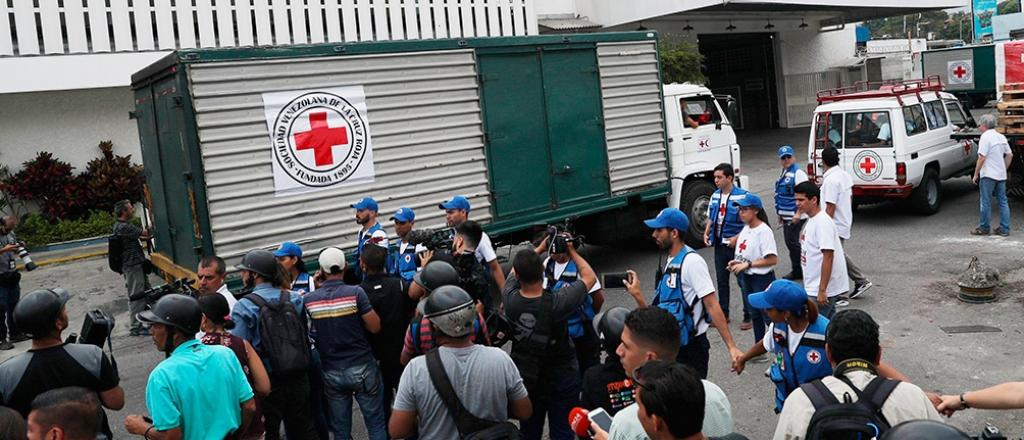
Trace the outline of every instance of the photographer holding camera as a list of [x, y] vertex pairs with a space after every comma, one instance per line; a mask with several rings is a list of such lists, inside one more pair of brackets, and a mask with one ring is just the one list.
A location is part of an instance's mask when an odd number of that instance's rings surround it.
[[[15, 307], [14, 317], [20, 328], [32, 337], [32, 348], [25, 353], [16, 356], [0, 364], [0, 395], [3, 405], [13, 408], [26, 418], [31, 411], [33, 398], [50, 390], [73, 386], [83, 387], [95, 392], [104, 407], [119, 411], [124, 405], [124, 393], [119, 384], [119, 378], [116, 370], [102, 349], [94, 345], [66, 343], [61, 334], [68, 326], [68, 318], [65, 304], [68, 299], [68, 292], [61, 287], [32, 291]], [[100, 432], [107, 438], [113, 438], [105, 413]]]
[[[483, 233], [475, 246], [474, 244], [474, 252], [477, 259], [489, 268], [495, 283], [499, 291], [503, 289], [506, 279], [504, 274], [497, 260], [497, 256], [489, 237]], [[447, 225], [450, 227], [457, 227], [468, 220], [469, 213], [471, 208], [468, 200], [464, 197], [456, 195], [444, 203], [439, 204], [439, 208], [445, 211]]]
[[[458, 285], [477, 301], [477, 312], [487, 317], [496, 307], [493, 292], [497, 292], [497, 285], [491, 273], [477, 257], [477, 253], [483, 239], [486, 235], [478, 223], [468, 220], [459, 224], [455, 229], [455, 235], [453, 240], [451, 253], [428, 251], [423, 253], [421, 262], [424, 267], [432, 259], [449, 262], [458, 271], [460, 280]], [[417, 299], [424, 294], [419, 285], [410, 286], [410, 296]]]
[[[0, 350], [9, 350], [14, 348], [13, 343], [24, 341], [28, 339], [19, 329], [13, 317], [13, 311], [20, 298], [20, 274], [17, 269], [17, 260], [19, 251], [23, 251], [24, 247], [18, 242], [14, 233], [15, 223], [14, 216], [4, 215], [0, 218], [0, 310]], [[28, 260], [26, 266], [32, 261]]]

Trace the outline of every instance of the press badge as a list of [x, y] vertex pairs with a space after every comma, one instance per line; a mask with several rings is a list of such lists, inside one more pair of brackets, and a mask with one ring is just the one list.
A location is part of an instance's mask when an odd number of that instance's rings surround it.
[[677, 274], [673, 273], [671, 274], [670, 274], [666, 282], [667, 287], [674, 289], [677, 287]]

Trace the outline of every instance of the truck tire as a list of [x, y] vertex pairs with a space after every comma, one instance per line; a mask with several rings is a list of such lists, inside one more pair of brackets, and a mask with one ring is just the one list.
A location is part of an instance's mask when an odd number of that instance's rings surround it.
[[705, 247], [703, 237], [704, 231], [708, 220], [706, 215], [711, 196], [717, 188], [714, 184], [705, 180], [692, 180], [684, 185], [681, 195], [679, 209], [686, 214], [690, 222], [689, 230], [686, 233], [684, 239], [687, 245], [695, 249], [699, 249]]
[[938, 174], [933, 168], [927, 168], [922, 178], [920, 186], [914, 189], [910, 196], [910, 201], [915, 212], [920, 215], [930, 216], [938, 212], [941, 204], [941, 186], [938, 178]]

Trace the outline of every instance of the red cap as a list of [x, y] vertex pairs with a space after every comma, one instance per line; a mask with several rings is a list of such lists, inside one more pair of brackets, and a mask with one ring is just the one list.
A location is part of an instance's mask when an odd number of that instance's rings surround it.
[[590, 411], [579, 407], [574, 407], [570, 413], [568, 420], [571, 428], [575, 434], [581, 437], [589, 437], [590, 435], [589, 430], [591, 423], [587, 415]]

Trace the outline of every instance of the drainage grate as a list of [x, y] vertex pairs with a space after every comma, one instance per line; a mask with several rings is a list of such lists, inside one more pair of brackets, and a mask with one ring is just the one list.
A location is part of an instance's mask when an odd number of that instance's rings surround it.
[[956, 326], [940, 327], [940, 329], [949, 334], [970, 333], [1003, 332], [1000, 328], [991, 326], [973, 325], [967, 326]]

